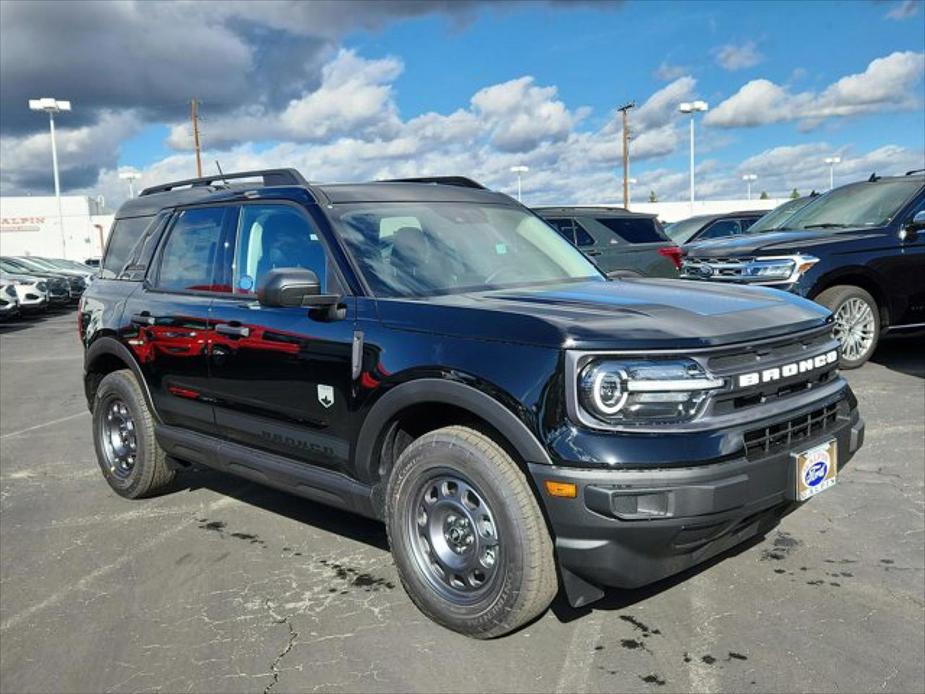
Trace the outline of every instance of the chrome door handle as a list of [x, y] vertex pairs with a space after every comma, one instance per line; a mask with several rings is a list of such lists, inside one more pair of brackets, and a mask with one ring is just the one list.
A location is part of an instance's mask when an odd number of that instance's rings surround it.
[[228, 324], [217, 324], [215, 327], [215, 331], [221, 334], [242, 337], [248, 337], [250, 333], [249, 328], [245, 326]]
[[156, 319], [152, 316], [146, 312], [143, 313], [135, 314], [131, 317], [131, 321], [133, 324], [151, 326], [155, 325]]

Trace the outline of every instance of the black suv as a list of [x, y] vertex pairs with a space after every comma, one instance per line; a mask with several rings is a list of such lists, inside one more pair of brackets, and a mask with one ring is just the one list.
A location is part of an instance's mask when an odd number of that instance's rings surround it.
[[695, 244], [689, 248], [682, 266], [682, 277], [716, 282], [760, 284], [779, 288], [815, 300], [835, 314], [835, 333], [842, 346], [841, 367], [858, 368], [873, 355], [882, 332], [925, 327], [925, 175], [914, 171], [904, 176], [878, 177], [844, 186], [816, 198], [788, 219], [781, 230]]
[[562, 585], [573, 606], [601, 598], [603, 586], [636, 587], [673, 574], [773, 528], [781, 517], [832, 483], [864, 439], [853, 392], [836, 371], [837, 353], [829, 311], [784, 292], [653, 279], [609, 280], [537, 216], [510, 198], [460, 178], [311, 186], [294, 170], [275, 170], [188, 181], [148, 189], [118, 210], [100, 274], [82, 297], [78, 323], [85, 350], [85, 384], [98, 462], [109, 485], [124, 498], [148, 496], [165, 490], [179, 468], [205, 465], [384, 521], [399, 575], [411, 599], [429, 618], [480, 639], [507, 633], [542, 613]]
[[552, 226], [567, 240], [577, 247], [603, 271], [610, 276], [643, 276], [677, 278], [681, 263], [681, 249], [666, 237], [657, 220], [655, 215], [634, 213], [621, 208], [591, 207], [542, 207], [533, 209]]

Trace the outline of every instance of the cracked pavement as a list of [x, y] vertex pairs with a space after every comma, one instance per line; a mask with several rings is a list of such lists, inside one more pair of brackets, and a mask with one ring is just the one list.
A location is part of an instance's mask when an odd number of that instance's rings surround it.
[[208, 470], [181, 474], [176, 492], [147, 501], [124, 501], [109, 490], [96, 467], [81, 381], [81, 358], [73, 312], [0, 326], [0, 688], [5, 692], [352, 692], [407, 692], [862, 691], [925, 691], [925, 492], [925, 340], [918, 336], [886, 342], [872, 363], [849, 375], [868, 425], [866, 444], [834, 486], [787, 518], [767, 536], [702, 567], [643, 590], [609, 593], [603, 602], [578, 612], [560, 603], [533, 624], [504, 639], [480, 643], [441, 629], [418, 612], [402, 591], [379, 524]]

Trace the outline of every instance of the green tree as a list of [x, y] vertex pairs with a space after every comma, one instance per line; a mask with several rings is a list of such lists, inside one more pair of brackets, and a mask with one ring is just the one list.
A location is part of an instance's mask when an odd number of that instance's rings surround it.
[[659, 202], [656, 194], [654, 190], [650, 190], [649, 199], [647, 200], [651, 203]]
[[766, 191], [762, 191], [758, 199], [765, 200], [769, 199], [769, 195]]
[[789, 199], [796, 199], [800, 197], [801, 197], [800, 194], [796, 188], [794, 188], [791, 193], [789, 197], [791, 198]]

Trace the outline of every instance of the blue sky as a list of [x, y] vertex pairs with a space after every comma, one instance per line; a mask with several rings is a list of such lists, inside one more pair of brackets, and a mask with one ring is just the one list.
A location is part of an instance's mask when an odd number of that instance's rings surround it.
[[[115, 174], [121, 166], [139, 169], [146, 180], [191, 173], [186, 98], [201, 98], [207, 161], [219, 157], [225, 167], [296, 164], [312, 179], [336, 180], [430, 173], [472, 174], [501, 189], [511, 186], [510, 163], [530, 164], [524, 190], [538, 202], [609, 202], [620, 186], [619, 138], [613, 108], [634, 98], [640, 107], [631, 117], [632, 176], [667, 200], [685, 196], [688, 165], [686, 119], [675, 112], [678, 100], [697, 98], [709, 101], [712, 111], [697, 122], [698, 167], [703, 167], [703, 196], [729, 197], [740, 193], [742, 171], [758, 173], [757, 187], [779, 195], [794, 187], [820, 187], [828, 176], [820, 158], [837, 152], [845, 161], [836, 173], [844, 183], [874, 168], [896, 170], [925, 165], [925, 7], [920, 0], [877, 2], [805, 2], [445, 3], [424, 1], [415, 5], [384, 3], [227, 3], [194, 7], [141, 2], [112, 12], [113, 4], [78, 3], [46, 5], [41, 15], [25, 3], [3, 3], [3, 31], [35, 33], [35, 41], [53, 41], [48, 26], [61, 26], [71, 44], [85, 40], [101, 53], [99, 65], [63, 54], [55, 67], [73, 65], [73, 79], [57, 83], [30, 65], [29, 84], [47, 85], [75, 103], [75, 118], [61, 120], [65, 188], [122, 193]], [[4, 112], [2, 180], [5, 190], [42, 190], [44, 168], [29, 176], [12, 168], [43, 148], [43, 122]], [[110, 34], [80, 36], [83, 26], [48, 17], [48, 7], [63, 15], [76, 6], [83, 16], [97, 11], [120, 37], [128, 36], [129, 54], [118, 53]], [[16, 85], [15, 42], [3, 40], [3, 81]], [[172, 30], [170, 53], [154, 37]], [[198, 58], [195, 48], [212, 45], [212, 52]], [[95, 67], [93, 85], [80, 75]]]

